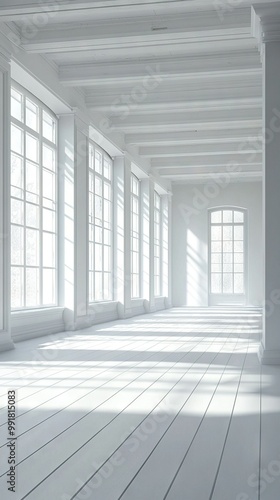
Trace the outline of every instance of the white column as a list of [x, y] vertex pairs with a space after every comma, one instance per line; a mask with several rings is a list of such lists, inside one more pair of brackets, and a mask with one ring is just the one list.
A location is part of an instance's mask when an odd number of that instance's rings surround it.
[[263, 320], [263, 333], [260, 354], [261, 361], [266, 364], [280, 364], [280, 83], [280, 9], [279, 4], [262, 5], [253, 9], [253, 32], [258, 39], [262, 55], [263, 73], [263, 119], [264, 139], [263, 162], [263, 230], [264, 252], [264, 297]]
[[149, 308], [150, 312], [155, 312], [155, 306], [154, 283], [154, 194], [155, 184], [151, 175], [149, 178], [149, 222], [150, 220], [149, 235], [150, 246], [149, 253], [149, 272], [150, 276], [149, 289]]
[[76, 117], [74, 112], [59, 117], [59, 223], [59, 305], [64, 306], [64, 321], [66, 330], [73, 330], [84, 327], [89, 326], [90, 322], [88, 314], [87, 293], [87, 271], [88, 267], [87, 238], [87, 155], [88, 148], [87, 126]]
[[0, 351], [8, 350], [14, 348], [14, 345], [11, 338], [10, 319], [10, 63], [9, 56], [4, 49], [0, 48], [0, 198], [1, 202], [0, 215]]
[[114, 158], [114, 298], [118, 303], [118, 313], [120, 318], [132, 317], [131, 302], [131, 195], [131, 166], [130, 161], [124, 156]]
[[146, 312], [150, 312], [150, 179], [141, 179], [141, 208], [140, 212], [141, 222], [142, 235], [141, 248], [141, 267], [142, 273], [141, 280], [141, 287], [142, 295], [144, 302], [144, 307]]

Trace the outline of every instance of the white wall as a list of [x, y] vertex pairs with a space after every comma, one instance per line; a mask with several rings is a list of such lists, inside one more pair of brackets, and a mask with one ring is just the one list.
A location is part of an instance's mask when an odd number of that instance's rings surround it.
[[219, 184], [210, 181], [205, 184], [176, 185], [173, 187], [172, 228], [172, 285], [173, 305], [204, 306], [208, 306], [208, 209], [223, 205], [238, 206], [247, 209], [248, 217], [248, 305], [261, 305], [263, 298], [262, 273], [262, 192], [261, 182], [251, 182]]

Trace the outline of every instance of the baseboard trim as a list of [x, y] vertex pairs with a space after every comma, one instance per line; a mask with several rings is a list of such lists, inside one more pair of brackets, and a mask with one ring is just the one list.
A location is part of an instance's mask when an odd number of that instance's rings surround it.
[[280, 365], [280, 350], [268, 350], [264, 348], [263, 344], [261, 344], [258, 353], [259, 361], [260, 359], [261, 364], [266, 365]]

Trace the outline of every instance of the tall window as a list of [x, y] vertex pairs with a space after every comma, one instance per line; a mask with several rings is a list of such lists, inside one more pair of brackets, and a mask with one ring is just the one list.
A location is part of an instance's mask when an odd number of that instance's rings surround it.
[[113, 300], [112, 287], [112, 232], [113, 228], [112, 221], [112, 160], [105, 152], [92, 143], [90, 143], [89, 148], [89, 302]]
[[154, 296], [161, 296], [161, 242], [162, 238], [161, 223], [161, 199], [159, 194], [154, 190]]
[[132, 173], [131, 180], [131, 264], [132, 294], [132, 298], [138, 298], [140, 295], [140, 219], [139, 215], [140, 209], [140, 182], [136, 176]]
[[15, 86], [11, 91], [11, 304], [13, 309], [31, 308], [56, 305], [57, 299], [57, 130], [57, 120], [51, 111], [33, 96], [23, 89]]
[[211, 284], [210, 286], [212, 294], [245, 294], [244, 265], [244, 255], [245, 251], [244, 236], [245, 215], [244, 210], [232, 209], [212, 210], [210, 216], [211, 261]]

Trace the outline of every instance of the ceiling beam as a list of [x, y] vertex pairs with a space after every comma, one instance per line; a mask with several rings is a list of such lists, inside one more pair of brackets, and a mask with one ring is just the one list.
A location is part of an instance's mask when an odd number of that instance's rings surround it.
[[152, 158], [173, 158], [177, 156], [191, 157], [194, 156], [211, 156], [219, 154], [232, 156], [235, 154], [244, 155], [253, 154], [251, 155], [262, 153], [262, 142], [255, 140], [251, 141], [238, 139], [240, 141], [235, 143], [213, 144], [209, 144], [175, 145], [148, 146], [139, 148], [139, 155], [143, 157]]
[[204, 130], [176, 132], [166, 132], [134, 133], [127, 133], [125, 136], [125, 142], [127, 145], [146, 146], [161, 146], [159, 147], [170, 145], [189, 145], [214, 144], [219, 145], [225, 143], [235, 144], [243, 141], [258, 142], [262, 140], [262, 133], [261, 128], [255, 127], [257, 128], [240, 128], [231, 130], [231, 129]]
[[218, 154], [207, 157], [208, 156], [177, 156], [165, 158], [153, 158], [151, 161], [151, 167], [154, 169], [158, 169], [162, 170], [164, 169], [176, 171], [176, 168], [182, 168], [205, 167], [213, 169], [217, 168], [219, 166], [223, 167], [227, 165], [241, 165], [249, 167], [251, 165], [262, 165], [262, 154], [260, 153], [238, 154], [226, 155], [217, 153]]

